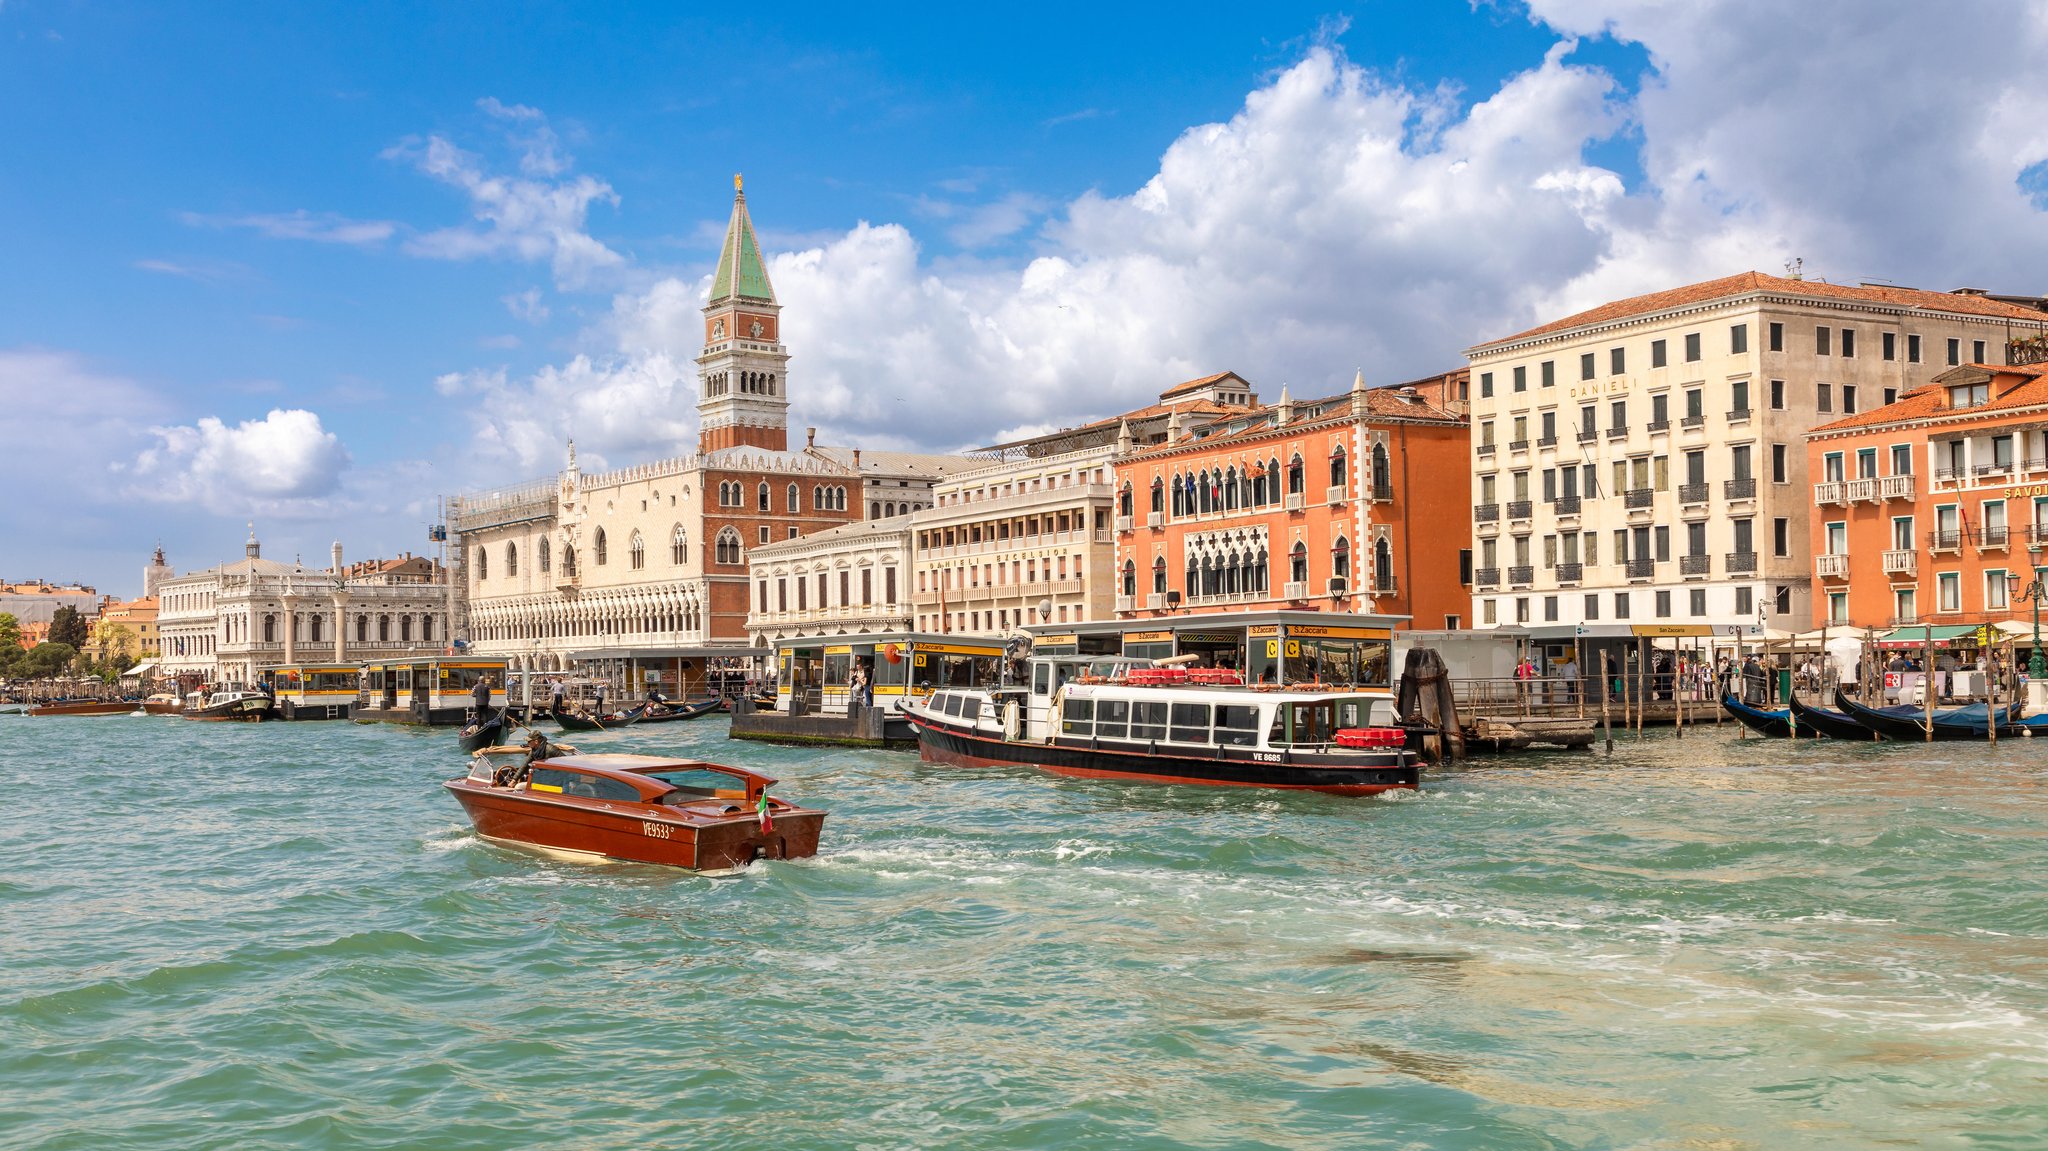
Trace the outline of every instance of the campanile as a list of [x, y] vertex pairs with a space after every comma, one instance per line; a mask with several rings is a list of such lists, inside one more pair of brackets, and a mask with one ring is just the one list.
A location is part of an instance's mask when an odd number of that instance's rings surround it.
[[787, 449], [788, 381], [786, 371], [788, 354], [780, 341], [779, 311], [752, 226], [740, 177], [734, 175], [735, 198], [709, 298], [704, 308], [705, 342], [698, 362], [700, 382], [700, 452], [708, 453], [737, 445], [780, 451]]

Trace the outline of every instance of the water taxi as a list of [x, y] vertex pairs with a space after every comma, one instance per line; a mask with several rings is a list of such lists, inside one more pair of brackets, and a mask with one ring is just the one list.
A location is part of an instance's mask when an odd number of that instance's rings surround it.
[[962, 766], [1025, 765], [1072, 777], [1306, 790], [1345, 795], [1368, 795], [1420, 786], [1420, 763], [1395, 719], [1391, 693], [1383, 687], [1326, 687], [1298, 684], [1283, 688], [1245, 687], [1234, 669], [1163, 666], [1127, 657], [1033, 656], [1027, 683], [993, 689], [942, 689], [906, 708], [924, 761]]
[[138, 702], [131, 700], [117, 700], [113, 701], [82, 699], [52, 701], [31, 705], [26, 710], [27, 715], [33, 717], [66, 716], [101, 716], [130, 714], [138, 710]]
[[468, 775], [444, 782], [484, 838], [575, 856], [660, 864], [708, 874], [728, 873], [762, 859], [798, 859], [815, 855], [825, 813], [774, 798], [766, 791], [776, 780], [739, 768], [693, 760], [643, 755], [570, 753], [559, 746], [529, 765], [522, 749], [497, 747], [476, 752]]

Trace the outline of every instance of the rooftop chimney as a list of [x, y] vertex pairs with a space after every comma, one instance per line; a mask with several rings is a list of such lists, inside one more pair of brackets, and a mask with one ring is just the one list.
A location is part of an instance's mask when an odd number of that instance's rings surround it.
[[343, 544], [337, 539], [331, 546], [332, 570], [336, 576], [344, 575]]
[[817, 430], [814, 426], [806, 428], [807, 434], [807, 448], [815, 447], [815, 439]]

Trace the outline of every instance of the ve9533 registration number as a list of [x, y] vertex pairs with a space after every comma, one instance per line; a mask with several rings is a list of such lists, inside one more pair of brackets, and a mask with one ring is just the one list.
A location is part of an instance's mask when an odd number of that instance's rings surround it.
[[671, 839], [673, 829], [668, 825], [659, 822], [643, 821], [643, 835], [647, 837], [666, 839]]

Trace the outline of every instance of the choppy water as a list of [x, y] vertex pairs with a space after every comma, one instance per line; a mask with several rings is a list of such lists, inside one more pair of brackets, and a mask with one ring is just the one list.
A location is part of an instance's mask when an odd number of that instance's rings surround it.
[[1061, 781], [1024, 771], [933, 769], [902, 753], [792, 751], [725, 742], [722, 719], [575, 740], [586, 749], [695, 751], [779, 773], [782, 793], [829, 809], [822, 857], [713, 881], [640, 866], [555, 862], [477, 841], [438, 781], [461, 770], [452, 733], [335, 724], [199, 725], [166, 718], [0, 720], [0, 1144], [11, 1148], [646, 1147], [1736, 1148], [2048, 1145], [2048, 744], [1909, 747], [1737, 742], [1729, 729], [1622, 742], [1615, 758], [1534, 755], [1432, 776], [1424, 794], [1382, 801]]

